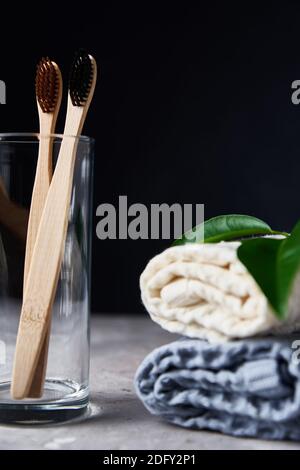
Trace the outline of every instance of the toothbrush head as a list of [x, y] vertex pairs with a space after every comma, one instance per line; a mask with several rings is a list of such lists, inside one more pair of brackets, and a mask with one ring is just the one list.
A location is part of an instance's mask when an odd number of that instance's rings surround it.
[[55, 62], [51, 61], [48, 57], [43, 57], [40, 61], [37, 66], [35, 85], [36, 94], [37, 100], [41, 109], [45, 113], [53, 113], [56, 109], [60, 98], [61, 90], [60, 92], [61, 76], [60, 71], [58, 67]]
[[84, 50], [80, 49], [76, 54], [74, 60], [71, 70], [69, 81], [69, 93], [73, 106], [85, 106], [91, 93], [95, 83], [96, 75], [96, 63], [93, 57]]

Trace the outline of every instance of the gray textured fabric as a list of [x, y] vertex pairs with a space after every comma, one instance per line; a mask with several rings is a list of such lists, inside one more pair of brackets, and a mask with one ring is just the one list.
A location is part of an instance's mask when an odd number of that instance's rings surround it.
[[249, 436], [270, 439], [281, 439], [300, 440], [300, 365], [292, 360], [292, 343], [297, 337], [279, 338], [252, 339], [221, 344], [211, 344], [203, 340], [183, 339], [161, 347], [155, 350], [146, 357], [138, 369], [135, 378], [136, 391], [146, 408], [153, 414], [160, 416], [170, 422], [188, 428], [207, 429], [237, 436]]

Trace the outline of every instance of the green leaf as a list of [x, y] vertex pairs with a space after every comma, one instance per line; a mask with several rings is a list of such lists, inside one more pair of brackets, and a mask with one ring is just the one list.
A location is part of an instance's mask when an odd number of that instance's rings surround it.
[[283, 317], [286, 312], [289, 298], [294, 281], [300, 267], [300, 220], [294, 228], [290, 236], [284, 240], [278, 253], [278, 278], [279, 283], [278, 288], [278, 311]]
[[244, 264], [268, 299], [278, 317], [283, 319], [287, 313], [289, 297], [297, 274], [300, 268], [300, 220], [293, 230], [290, 236], [281, 240], [268, 238], [264, 239], [262, 238], [243, 241], [241, 245], [238, 249], [238, 256], [242, 263]]
[[238, 249], [237, 253], [240, 260], [246, 267], [249, 272], [253, 277], [265, 295], [279, 317], [283, 316], [278, 307], [278, 285], [279, 283], [277, 262], [279, 249], [283, 242], [283, 240], [268, 238], [254, 238], [256, 239], [244, 240]]
[[231, 215], [223, 215], [212, 218], [205, 222], [188, 231], [179, 239], [175, 240], [174, 245], [179, 245], [189, 243], [195, 243], [204, 241], [206, 243], [214, 243], [222, 241], [238, 239], [246, 236], [268, 234], [283, 233], [281, 232], [273, 231], [270, 226], [258, 218], [246, 215], [233, 214]]

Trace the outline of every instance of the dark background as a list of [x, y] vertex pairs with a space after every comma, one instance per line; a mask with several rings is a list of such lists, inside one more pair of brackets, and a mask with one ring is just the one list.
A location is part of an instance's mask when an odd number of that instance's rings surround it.
[[[300, 217], [300, 107], [291, 103], [291, 82], [300, 78], [300, 5], [295, 2], [267, 3], [259, 6], [222, 2], [210, 2], [200, 7], [182, 7], [159, 10], [116, 5], [105, 7], [99, 1], [95, 10], [91, 1], [80, 8], [76, 4], [45, 2], [38, 7], [15, 4], [12, 12], [1, 5], [1, 65], [0, 78], [7, 84], [7, 104], [0, 107], [0, 131], [36, 131], [38, 127], [33, 85], [36, 65], [41, 56], [48, 55], [59, 64], [66, 78], [75, 49], [86, 47], [97, 58], [101, 76], [83, 133], [96, 137], [94, 213], [93, 272], [92, 307], [94, 311], [125, 312], [138, 312], [143, 310], [140, 300], [138, 278], [147, 261], [155, 254], [169, 245], [170, 241], [122, 240], [98, 241], [95, 235], [97, 205], [103, 202], [116, 204], [120, 195], [128, 195], [128, 203], [205, 203], [205, 218], [224, 213], [243, 213], [255, 215], [269, 222], [274, 228], [289, 230]], [[57, 130], [62, 131], [64, 115], [62, 111]]]

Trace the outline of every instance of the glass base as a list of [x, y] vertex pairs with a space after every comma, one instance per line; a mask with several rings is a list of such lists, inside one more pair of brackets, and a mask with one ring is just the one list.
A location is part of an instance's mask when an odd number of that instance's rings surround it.
[[13, 400], [10, 396], [10, 389], [11, 383], [7, 382], [0, 384], [0, 423], [11, 424], [21, 424], [25, 425], [36, 424], [48, 424], [66, 421], [80, 417], [86, 412], [89, 401], [88, 387], [84, 388], [75, 382], [71, 381], [56, 379], [46, 379], [43, 397], [39, 399], [35, 399]]

